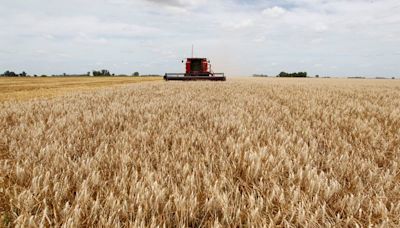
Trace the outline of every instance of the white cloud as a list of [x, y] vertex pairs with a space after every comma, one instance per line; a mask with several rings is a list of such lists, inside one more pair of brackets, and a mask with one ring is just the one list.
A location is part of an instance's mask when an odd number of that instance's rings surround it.
[[258, 36], [252, 40], [255, 42], [256, 42], [260, 43], [266, 41], [266, 37], [264, 36]]
[[158, 5], [165, 5], [169, 6], [186, 8], [187, 7], [196, 7], [202, 5], [207, 4], [207, 0], [144, 0], [146, 1], [154, 3]]
[[264, 9], [262, 12], [262, 14], [266, 16], [274, 18], [282, 16], [287, 12], [284, 8], [276, 6], [273, 6], [275, 7]]
[[231, 22], [233, 21], [227, 22], [222, 23], [222, 27], [229, 30], [238, 30], [248, 28], [253, 26], [254, 25], [254, 21], [251, 19], [242, 19], [244, 20], [237, 21]]
[[320, 23], [316, 23], [314, 27], [315, 31], [320, 32], [324, 32], [328, 30], [328, 26], [326, 24], [319, 22]]

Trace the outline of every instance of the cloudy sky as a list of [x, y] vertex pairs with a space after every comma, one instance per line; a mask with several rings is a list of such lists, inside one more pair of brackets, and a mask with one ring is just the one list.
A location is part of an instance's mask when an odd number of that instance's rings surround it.
[[348, 76], [362, 75], [367, 76], [400, 76], [400, 0], [223, 0], [0, 0], [0, 71], [11, 70], [19, 72], [23, 70], [33, 74], [81, 73], [97, 69], [108, 69], [115, 73], [152, 73], [179, 72], [183, 71], [182, 59], [191, 55], [191, 44], [195, 45], [195, 56], [210, 58], [215, 71], [223, 71], [231, 75], [249, 75], [257, 73], [275, 75], [281, 71], [306, 71], [313, 75]]

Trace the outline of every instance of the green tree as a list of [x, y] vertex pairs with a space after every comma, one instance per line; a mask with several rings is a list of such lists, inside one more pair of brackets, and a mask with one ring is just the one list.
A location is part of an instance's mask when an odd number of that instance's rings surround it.
[[288, 73], [284, 72], [279, 72], [281, 73], [277, 76], [280, 77], [287, 77], [290, 75]]
[[3, 75], [6, 77], [17, 77], [18, 75], [14, 72], [10, 71], [6, 70], [8, 71], [5, 71]]
[[93, 76], [111, 76], [111, 74], [108, 70], [104, 69], [99, 71], [94, 70], [92, 73], [93, 73]]
[[276, 77], [307, 77], [307, 72], [300, 72], [290, 73], [282, 72]]

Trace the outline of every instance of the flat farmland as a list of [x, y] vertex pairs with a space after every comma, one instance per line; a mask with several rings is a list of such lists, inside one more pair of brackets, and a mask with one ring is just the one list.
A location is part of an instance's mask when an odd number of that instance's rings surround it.
[[0, 102], [12, 100], [28, 100], [34, 98], [47, 98], [62, 95], [71, 92], [92, 90], [104, 87], [123, 85], [125, 84], [142, 82], [147, 81], [152, 81], [161, 80], [161, 77], [56, 77], [18, 78], [5, 78], [0, 77]]
[[278, 226], [291, 227], [368, 226], [399, 227], [400, 221], [400, 80], [393, 80], [239, 78], [221, 82], [153, 82], [98, 89], [87, 92], [78, 91], [46, 99], [0, 102], [0, 202], [1, 226], [110, 226], [114, 227], [133, 226], [186, 226], [197, 227]]

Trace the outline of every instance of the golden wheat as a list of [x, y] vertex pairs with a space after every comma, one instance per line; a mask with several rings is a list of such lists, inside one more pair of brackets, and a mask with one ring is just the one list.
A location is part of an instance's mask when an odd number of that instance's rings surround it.
[[98, 88], [122, 85], [141, 82], [162, 80], [162, 77], [39, 77], [35, 78], [29, 77], [0, 77], [0, 102], [18, 100], [29, 100], [35, 98], [49, 98], [66, 94], [71, 92], [82, 91], [91, 91]]
[[371, 225], [400, 226], [400, 81], [313, 79], [236, 79], [224, 83], [202, 82], [176, 82], [137, 84], [87, 93], [78, 93], [52, 99], [5, 103], [0, 105], [0, 183], [2, 224], [13, 226], [144, 226], [328, 226], [366, 226]]

